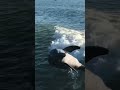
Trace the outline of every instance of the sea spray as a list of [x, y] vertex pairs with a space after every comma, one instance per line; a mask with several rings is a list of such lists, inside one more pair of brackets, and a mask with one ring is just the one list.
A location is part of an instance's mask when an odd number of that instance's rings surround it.
[[49, 48], [50, 50], [53, 49], [57, 48], [62, 49], [68, 46], [74, 45], [82, 47], [78, 50], [76, 50], [71, 53], [69, 54], [71, 54], [75, 57], [80, 61], [83, 62], [84, 61], [85, 51], [85, 34], [82, 29], [82, 31], [78, 30], [80, 31], [76, 30], [70, 29], [58, 26], [54, 26], [56, 27], [54, 28], [55, 30], [55, 34], [54, 32], [53, 39], [54, 39], [51, 43], [50, 47]]
[[77, 82], [79, 77], [79, 72], [77, 71], [76, 73], [74, 70], [70, 69], [68, 71], [68, 78], [69, 76], [71, 80], [72, 78], [72, 82], [71, 85], [73, 89], [74, 90], [78, 88], [79, 88], [80, 84]]

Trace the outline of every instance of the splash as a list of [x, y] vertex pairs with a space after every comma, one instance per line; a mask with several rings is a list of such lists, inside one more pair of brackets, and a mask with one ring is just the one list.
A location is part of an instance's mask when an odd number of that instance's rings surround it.
[[69, 85], [72, 86], [73, 90], [75, 90], [81, 87], [83, 83], [83, 79], [79, 79], [79, 77], [82, 75], [78, 75], [81, 73], [78, 73], [74, 72], [72, 69], [68, 71], [68, 74], [71, 79], [72, 79], [72, 83]]
[[56, 26], [55, 27], [55, 32], [53, 36], [54, 40], [52, 41], [50, 47], [49, 48], [50, 50], [56, 48], [62, 49], [68, 46], [75, 45], [79, 46], [82, 48], [80, 50], [76, 50], [71, 53], [69, 54], [71, 54], [79, 60], [79, 61], [84, 60], [85, 52], [85, 46], [84, 48], [85, 44], [85, 34], [82, 29], [82, 31], [81, 31], [70, 29], [62, 27]]
[[78, 77], [78, 71], [76, 74], [76, 71], [75, 73], [72, 69], [68, 71], [68, 75], [73, 79], [77, 79]]

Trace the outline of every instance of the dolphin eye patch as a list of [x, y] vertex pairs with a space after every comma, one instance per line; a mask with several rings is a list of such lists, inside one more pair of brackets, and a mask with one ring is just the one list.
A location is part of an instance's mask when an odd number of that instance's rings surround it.
[[59, 53], [59, 55], [58, 56], [62, 58], [66, 56], [66, 54], [64, 53]]

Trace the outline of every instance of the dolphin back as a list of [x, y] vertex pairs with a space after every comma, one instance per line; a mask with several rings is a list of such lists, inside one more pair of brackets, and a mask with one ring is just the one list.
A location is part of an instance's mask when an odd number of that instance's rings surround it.
[[79, 46], [69, 46], [63, 49], [64, 51], [71, 52], [77, 49], [81, 49], [80, 48]]
[[85, 49], [85, 63], [87, 63], [89, 61], [93, 58], [101, 55], [105, 55], [109, 53], [109, 50], [107, 48], [96, 46], [86, 46]]

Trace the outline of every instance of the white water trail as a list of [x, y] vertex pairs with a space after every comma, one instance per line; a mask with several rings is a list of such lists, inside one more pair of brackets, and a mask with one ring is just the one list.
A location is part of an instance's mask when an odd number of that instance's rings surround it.
[[62, 49], [68, 46], [75, 45], [82, 47], [78, 50], [76, 50], [71, 53], [69, 54], [71, 54], [75, 57], [81, 62], [82, 61], [83, 62], [84, 61], [85, 53], [85, 32], [82, 30], [80, 31], [66, 28], [58, 26], [55, 26], [55, 32], [53, 38], [54, 39], [51, 43], [50, 47], [49, 48], [50, 50], [53, 49], [57, 48]]

